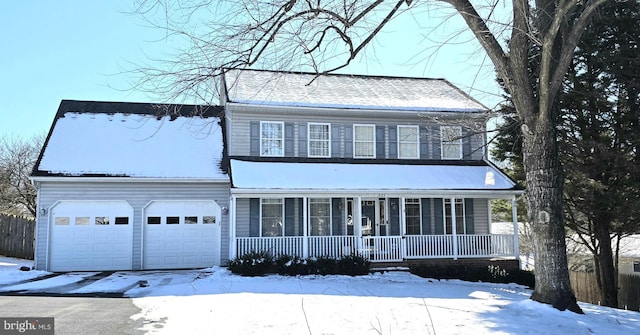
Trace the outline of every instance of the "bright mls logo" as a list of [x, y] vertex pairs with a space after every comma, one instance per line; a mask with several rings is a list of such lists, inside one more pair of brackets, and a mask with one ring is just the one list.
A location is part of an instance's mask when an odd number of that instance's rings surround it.
[[54, 318], [0, 318], [0, 335], [18, 334], [27, 335], [33, 334], [34, 335], [54, 335]]

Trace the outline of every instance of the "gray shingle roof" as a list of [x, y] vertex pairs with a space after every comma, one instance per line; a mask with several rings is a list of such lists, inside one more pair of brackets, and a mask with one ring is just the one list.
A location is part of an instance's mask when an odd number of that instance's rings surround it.
[[333, 74], [320, 76], [310, 73], [277, 72], [258, 70], [229, 70], [224, 77], [228, 102], [279, 106], [295, 106], [329, 108], [348, 108], [415, 111], [483, 112], [488, 109], [444, 79], [368, 76]]

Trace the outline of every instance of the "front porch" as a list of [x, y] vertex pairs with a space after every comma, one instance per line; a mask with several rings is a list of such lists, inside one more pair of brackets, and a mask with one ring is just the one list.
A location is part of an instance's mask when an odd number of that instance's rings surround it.
[[323, 257], [338, 258], [345, 255], [356, 254], [369, 258], [371, 262], [402, 262], [407, 260], [424, 259], [492, 258], [517, 258], [517, 237], [513, 235], [495, 234], [486, 234], [482, 235], [415, 235], [393, 236], [303, 236], [265, 237], [236, 237], [235, 242], [235, 255], [239, 256], [254, 251], [266, 251], [275, 256], [282, 255], [297, 256], [303, 258], [311, 258]]

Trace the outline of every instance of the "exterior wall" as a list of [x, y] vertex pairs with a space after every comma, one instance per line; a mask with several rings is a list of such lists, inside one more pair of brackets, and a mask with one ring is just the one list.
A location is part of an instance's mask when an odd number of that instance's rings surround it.
[[[230, 156], [251, 156], [250, 141], [250, 123], [262, 121], [280, 121], [293, 125], [293, 157], [306, 157], [306, 150], [300, 150], [301, 143], [306, 143], [305, 133], [302, 137], [299, 130], [301, 126], [305, 127], [309, 122], [330, 123], [332, 133], [336, 131], [340, 134], [332, 134], [333, 139], [339, 142], [341, 152], [332, 152], [332, 158], [351, 158], [348, 146], [352, 146], [352, 138], [347, 135], [354, 124], [373, 124], [384, 128], [384, 154], [376, 157], [389, 159], [397, 149], [392, 147], [398, 145], [391, 134], [396, 131], [398, 125], [420, 125], [420, 159], [441, 159], [440, 138], [439, 129], [440, 125], [458, 125], [474, 123], [465, 115], [458, 114], [458, 119], [451, 119], [451, 114], [438, 114], [440, 122], [436, 123], [429, 118], [418, 113], [412, 114], [404, 114], [390, 112], [382, 113], [356, 113], [337, 110], [330, 113], [323, 111], [288, 109], [286, 111], [275, 109], [264, 108], [249, 112], [236, 106], [228, 106], [232, 111], [228, 114], [227, 133], [230, 143], [228, 147]], [[463, 151], [470, 154], [465, 159], [482, 160], [485, 156], [485, 137], [482, 133], [468, 136], [463, 138]], [[466, 131], [463, 126], [463, 137]], [[349, 112], [349, 116], [344, 115]]]
[[640, 257], [620, 257], [619, 262], [619, 273], [622, 274], [629, 274], [640, 275], [640, 272], [634, 272], [634, 262], [640, 262]]
[[[142, 232], [143, 227], [142, 210], [152, 200], [213, 200], [221, 207], [229, 207], [229, 183], [175, 183], [165, 182], [143, 183], [105, 182], [101, 183], [71, 182], [42, 182], [39, 187], [39, 208], [47, 209], [47, 215], [37, 217], [36, 225], [36, 239], [35, 264], [38, 269], [46, 269], [47, 261], [49, 222], [48, 218], [49, 210], [57, 201], [66, 200], [125, 200], [134, 208], [133, 227], [133, 270], [142, 269]], [[221, 220], [221, 261], [223, 265], [228, 258], [229, 242], [229, 215], [223, 213]]]

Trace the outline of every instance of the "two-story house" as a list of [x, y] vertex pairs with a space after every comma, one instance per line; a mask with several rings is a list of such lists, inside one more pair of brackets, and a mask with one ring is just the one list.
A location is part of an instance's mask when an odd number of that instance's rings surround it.
[[434, 79], [312, 74], [250, 70], [229, 70], [222, 79], [221, 103], [215, 107], [67, 101], [62, 102], [32, 176], [39, 191], [35, 267], [54, 271], [184, 268], [224, 265], [226, 261], [247, 252], [260, 250], [303, 257], [338, 257], [358, 252], [374, 262], [399, 265], [418, 260], [518, 259], [517, 235], [490, 234], [490, 199], [513, 199], [523, 190], [487, 160], [485, 125], [487, 108], [442, 79]]
[[252, 250], [267, 250], [274, 254], [286, 254], [304, 257], [339, 256], [352, 253], [366, 254], [375, 262], [399, 262], [412, 259], [513, 257], [517, 252], [517, 235], [490, 235], [490, 199], [511, 198], [521, 193], [513, 181], [487, 161], [486, 108], [445, 80], [341, 75], [316, 76], [312, 74], [278, 73], [263, 71], [229, 71], [224, 77], [221, 103], [224, 107], [231, 176], [230, 258]]

